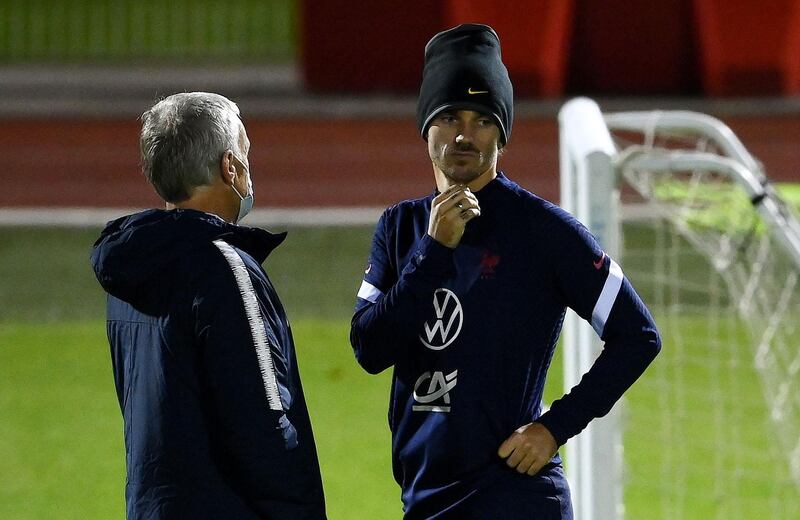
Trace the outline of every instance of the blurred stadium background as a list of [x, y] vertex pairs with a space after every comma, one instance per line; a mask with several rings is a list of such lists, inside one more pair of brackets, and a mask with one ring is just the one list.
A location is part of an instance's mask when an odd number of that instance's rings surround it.
[[[558, 201], [558, 107], [571, 95], [589, 95], [599, 99], [602, 109], [689, 109], [712, 114], [727, 122], [777, 182], [800, 182], [800, 7], [796, 0], [725, 2], [721, 0], [520, 0], [497, 4], [467, 0], [376, 0], [363, 4], [330, 0], [3, 0], [0, 4], [0, 153], [6, 165], [0, 177], [0, 518], [121, 518], [124, 514], [124, 456], [120, 413], [115, 400], [104, 326], [104, 297], [88, 265], [88, 252], [105, 219], [160, 204], [138, 170], [138, 116], [159, 97], [180, 91], [209, 90], [239, 102], [252, 144], [251, 159], [258, 210], [249, 223], [290, 230], [290, 238], [265, 265], [284, 300], [297, 337], [298, 352], [315, 428], [331, 519], [400, 518], [399, 493], [391, 478], [386, 410], [389, 376], [369, 377], [355, 366], [347, 339], [348, 321], [376, 218], [383, 206], [433, 189], [426, 149], [417, 133], [413, 117], [424, 44], [433, 33], [466, 20], [489, 23], [498, 30], [517, 93], [515, 130], [500, 166], [525, 187], [549, 199]], [[553, 369], [547, 399], [561, 395], [561, 373]], [[643, 460], [651, 446], [642, 441], [631, 456]], [[647, 512], [645, 495], [628, 509]]]

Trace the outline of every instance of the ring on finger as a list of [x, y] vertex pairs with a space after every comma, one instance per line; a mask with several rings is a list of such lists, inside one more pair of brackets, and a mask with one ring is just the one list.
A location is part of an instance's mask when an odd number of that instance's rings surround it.
[[456, 206], [457, 206], [459, 210], [463, 210], [464, 208], [463, 204], [462, 202], [458, 202]]

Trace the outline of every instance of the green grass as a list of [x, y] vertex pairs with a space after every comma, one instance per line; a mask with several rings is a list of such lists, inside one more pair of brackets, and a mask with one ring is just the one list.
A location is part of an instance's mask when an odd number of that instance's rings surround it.
[[[91, 246], [99, 235], [100, 229], [77, 230], [21, 228], [0, 228], [0, 301], [0, 322], [48, 322], [64, 320], [82, 320], [103, 318], [105, 311], [105, 294], [95, 280], [89, 261]], [[346, 320], [351, 316], [370, 246], [374, 226], [361, 226], [349, 228], [290, 228], [288, 238], [267, 259], [265, 266], [291, 317], [319, 317]]]
[[62, 323], [17, 325], [4, 323], [0, 326], [0, 492], [0, 518], [30, 519], [49, 518], [123, 518], [124, 450], [122, 443], [121, 418], [111, 377], [109, 356], [104, 344], [104, 327], [102, 322], [88, 323]]
[[[104, 295], [95, 282], [86, 257], [99, 230], [0, 229], [0, 380], [0, 518], [28, 519], [41, 518], [120, 519], [124, 513], [124, 457], [121, 417], [116, 400], [103, 321]], [[746, 366], [731, 365], [725, 349], [745, 336], [740, 324], [723, 318], [711, 334], [705, 329], [710, 317], [682, 312], [660, 313], [654, 308], [658, 322], [667, 330], [664, 350], [648, 374], [629, 391], [625, 453], [629, 482], [625, 492], [627, 518], [796, 518], [800, 511], [797, 489], [778, 468], [782, 456], [772, 440], [757, 375]], [[399, 490], [391, 478], [389, 434], [386, 419], [390, 373], [369, 377], [355, 364], [348, 339], [349, 318], [371, 238], [372, 227], [292, 229], [288, 240], [267, 260], [267, 268], [285, 302], [295, 334], [302, 376], [317, 441], [331, 520], [400, 518]], [[710, 272], [695, 260], [681, 258], [683, 275], [699, 285]], [[554, 361], [546, 391], [547, 402], [561, 394], [561, 371], [559, 358]], [[645, 257], [632, 257], [625, 262], [626, 273], [640, 277], [649, 271]], [[652, 248], [652, 237], [643, 229], [629, 228], [625, 240], [635, 238], [644, 249]], [[656, 290], [641, 278], [643, 293], [650, 297]], [[718, 475], [739, 475], [720, 485]], [[691, 494], [680, 490], [682, 480], [688, 484]], [[700, 301], [696, 291], [682, 296]]]
[[[115, 395], [103, 321], [0, 325], [0, 466], [0, 518], [29, 519], [103, 519], [124, 517], [124, 453], [121, 416]], [[343, 321], [300, 319], [293, 324], [304, 385], [315, 431], [331, 519], [397, 517], [400, 510], [399, 491], [391, 476], [389, 432], [385, 421], [390, 373], [371, 377], [356, 366], [347, 337], [349, 326]], [[353, 492], [354, 483], [358, 483], [358, 492]]]
[[341, 320], [349, 322], [355, 303], [355, 297], [363, 277], [371, 242], [374, 226], [360, 226], [349, 228], [291, 228], [285, 242], [270, 255], [265, 264], [267, 270], [291, 317], [322, 317]]
[[800, 212], [800, 183], [777, 183], [776, 187], [778, 194], [788, 203]]
[[[114, 392], [103, 321], [3, 324], [0, 333], [0, 403], [0, 433], [0, 518], [30, 519], [47, 518], [121, 518], [124, 513], [124, 454], [121, 419]], [[330, 519], [399, 518], [399, 492], [391, 477], [389, 433], [385, 422], [390, 373], [370, 377], [356, 366], [348, 342], [346, 321], [303, 318], [293, 321], [300, 366], [317, 439]], [[626, 504], [630, 518], [654, 518], [653, 505], [677, 499], [673, 483], [660, 481], [665, 465], [687, 463], [686, 474], [696, 487], [713, 489], [713, 470], [702, 471], [705, 462], [712, 466], [716, 447], [678, 438], [680, 431], [693, 435], [704, 430], [709, 417], [704, 406], [695, 410], [687, 403], [688, 418], [669, 417], [671, 430], [652, 413], [663, 389], [646, 379], [635, 386], [628, 401], [631, 413], [637, 418], [629, 427], [625, 442], [627, 463], [637, 476], [636, 483], [628, 488]], [[741, 518], [754, 518], [768, 507], [776, 484], [768, 479], [774, 473], [765, 456], [755, 475], [767, 478], [743, 484], [735, 490], [752, 494]], [[702, 493], [689, 498], [693, 515], [685, 518], [711, 518], [724, 507], [742, 507], [743, 496], [723, 497]], [[686, 381], [700, 388], [710, 378], [707, 367], [680, 367], [676, 352], [666, 350], [659, 360], [668, 379], [674, 379], [680, 368]], [[763, 442], [763, 418], [748, 413], [748, 421], [738, 426], [754, 445]], [[684, 332], [690, 333], [699, 318], [682, 318]], [[753, 375], [744, 370], [734, 379], [754, 385]], [[757, 464], [762, 455], [758, 449], [746, 459], [748, 464]], [[754, 386], [752, 409], [758, 410], [758, 389]], [[732, 468], [743, 465], [741, 453], [730, 462]]]
[[391, 375], [389, 370], [377, 376], [371, 376], [359, 368], [355, 362], [349, 342], [349, 323], [341, 321], [302, 319], [295, 321], [293, 325], [304, 386], [318, 447], [329, 515], [330, 519], [371, 518], [380, 519], [399, 518], [401, 507], [399, 488], [393, 480], [391, 469], [390, 436], [387, 420], [387, 408]]
[[[789, 512], [800, 513], [800, 498], [789, 474], [785, 455], [776, 444], [775, 427], [765, 406], [758, 373], [750, 361], [754, 351], [747, 342], [748, 332], [744, 323], [735, 317], [723, 316], [710, 328], [707, 315], [665, 313], [654, 307], [654, 312], [664, 332], [664, 350], [647, 375], [635, 385], [627, 395], [627, 416], [629, 420], [624, 440], [628, 485], [625, 489], [627, 518], [797, 518], [791, 514], [763, 516], [775, 503], [783, 503]], [[730, 351], [741, 348], [741, 356], [735, 358]]]
[[0, 228], [0, 287], [0, 322], [30, 322], [35, 323], [95, 319], [103, 318], [105, 310], [105, 294], [95, 280], [89, 261], [91, 246], [99, 234], [99, 230], [74, 230], [23, 228]]
[[[23, 228], [0, 228], [0, 315], [0, 427], [0, 518], [121, 518], [124, 514], [124, 453], [121, 418], [115, 395], [104, 325], [105, 297], [91, 270], [87, 255], [100, 229], [78, 230]], [[349, 322], [373, 231], [371, 227], [291, 229], [288, 238], [265, 263], [290, 315], [298, 349], [299, 361], [317, 439], [330, 517], [347, 519], [357, 510], [359, 518], [394, 518], [400, 510], [399, 491], [391, 476], [389, 433], [386, 420], [390, 372], [371, 377], [356, 365], [348, 339]], [[353, 482], [359, 483], [359, 492], [353, 493]]]
[[[768, 228], [761, 218], [750, 211], [752, 204], [749, 196], [735, 183], [725, 182], [696, 185], [683, 178], [666, 177], [653, 186], [655, 198], [664, 203], [674, 203], [677, 209], [682, 207], [684, 223], [688, 226], [699, 231], [704, 229], [721, 230], [734, 235], [762, 234], [767, 232]], [[787, 203], [795, 208], [800, 208], [800, 184], [788, 183], [774, 184], [776, 193]], [[693, 201], [691, 206], [684, 206], [687, 200]]]

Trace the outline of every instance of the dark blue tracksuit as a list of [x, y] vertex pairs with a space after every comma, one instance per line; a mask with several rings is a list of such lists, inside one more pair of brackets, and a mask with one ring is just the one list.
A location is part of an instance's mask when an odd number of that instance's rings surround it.
[[151, 210], [110, 222], [95, 245], [91, 258], [98, 279], [109, 294], [107, 327], [117, 393], [124, 420], [127, 474], [126, 497], [128, 519], [325, 519], [324, 499], [314, 440], [298, 372], [291, 332], [281, 304], [261, 264], [285, 236], [228, 224], [216, 216], [192, 210]]
[[[351, 328], [351, 340], [358, 362], [371, 374], [394, 366], [389, 413], [395, 478], [401, 487], [406, 518], [572, 518], [568, 487], [557, 456], [535, 477], [520, 476], [496, 455], [500, 445], [517, 428], [534, 420], [543, 423], [561, 445], [584, 428], [592, 418], [604, 415], [659, 352], [660, 341], [653, 319], [619, 268], [600, 248], [589, 232], [570, 215], [501, 175], [476, 193], [482, 214], [468, 223], [460, 245], [452, 251], [426, 235], [433, 196], [405, 201], [386, 210], [378, 224]], [[567, 306], [591, 323], [606, 344], [602, 354], [580, 383], [542, 415], [541, 401], [545, 380]]]

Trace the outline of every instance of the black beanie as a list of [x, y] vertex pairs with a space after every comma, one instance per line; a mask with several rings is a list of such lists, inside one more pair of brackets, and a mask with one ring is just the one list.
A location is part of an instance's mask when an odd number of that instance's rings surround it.
[[426, 45], [422, 82], [417, 107], [417, 124], [422, 137], [427, 140], [427, 129], [432, 120], [442, 111], [456, 109], [472, 110], [492, 116], [499, 128], [501, 144], [505, 145], [511, 134], [513, 119], [513, 90], [506, 68], [501, 59], [500, 41], [496, 33], [490, 26], [479, 24], [463, 24], [437, 34]]

